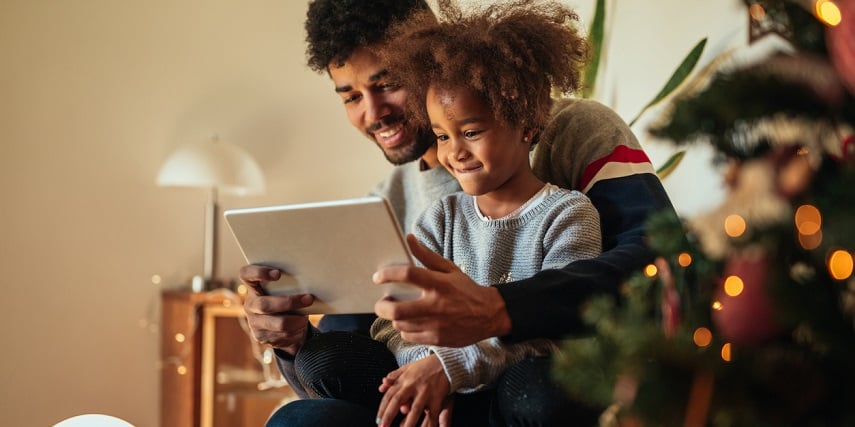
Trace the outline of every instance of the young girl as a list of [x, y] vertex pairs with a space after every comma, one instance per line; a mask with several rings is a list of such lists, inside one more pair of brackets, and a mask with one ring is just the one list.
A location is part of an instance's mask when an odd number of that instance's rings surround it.
[[[395, 28], [384, 56], [400, 84], [410, 91], [411, 110], [422, 120], [429, 121], [436, 136], [439, 162], [458, 180], [463, 191], [437, 201], [418, 220], [413, 233], [423, 245], [451, 260], [476, 282], [484, 286], [529, 277], [541, 270], [562, 267], [575, 260], [595, 257], [602, 250], [598, 214], [588, 198], [579, 192], [564, 190], [537, 179], [530, 166], [529, 154], [549, 116], [553, 87], [564, 94], [579, 88], [580, 68], [587, 54], [587, 43], [569, 23], [578, 17], [562, 4], [525, 1], [495, 5], [467, 17], [443, 0], [439, 11], [445, 19], [439, 22], [429, 13], [418, 14]], [[389, 425], [400, 410], [408, 414], [404, 424], [411, 425], [426, 411], [433, 421], [448, 404], [446, 397], [453, 393], [470, 393], [489, 389], [507, 368], [529, 357], [547, 356], [557, 348], [551, 340], [535, 340], [509, 345], [494, 338], [461, 348], [416, 345], [403, 341], [390, 322], [379, 318], [372, 327], [372, 338], [385, 343], [395, 355], [400, 368], [387, 375], [379, 389], [385, 394], [378, 411], [378, 424]]]

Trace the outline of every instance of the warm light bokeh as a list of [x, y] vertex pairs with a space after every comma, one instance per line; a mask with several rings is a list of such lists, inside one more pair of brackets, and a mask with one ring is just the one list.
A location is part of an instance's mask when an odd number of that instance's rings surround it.
[[710, 345], [712, 341], [712, 334], [709, 328], [701, 327], [696, 329], [693, 335], [693, 340], [695, 344], [699, 347], [706, 347]]
[[809, 205], [802, 205], [797, 208], [794, 217], [795, 225], [799, 233], [805, 235], [812, 235], [820, 231], [822, 222], [820, 211], [815, 206]]
[[724, 222], [724, 228], [727, 235], [734, 238], [742, 235], [746, 230], [747, 226], [744, 218], [736, 214], [731, 215], [727, 216]]
[[757, 3], [753, 3], [749, 8], [749, 13], [752, 19], [759, 21], [765, 18], [766, 14], [765, 10], [762, 5]]
[[650, 264], [646, 266], [644, 270], [644, 274], [648, 277], [655, 277], [658, 272], [658, 270], [656, 266], [652, 264]]
[[837, 5], [833, 2], [829, 0], [817, 0], [815, 4], [816, 16], [826, 24], [832, 26], [838, 25], [842, 19], [842, 15]]
[[731, 343], [726, 343], [722, 346], [721, 351], [721, 357], [724, 361], [729, 362], [732, 360], [731, 347]]
[[741, 278], [737, 276], [728, 276], [724, 282], [724, 290], [727, 295], [732, 297], [736, 297], [742, 293], [744, 289], [744, 284]]
[[815, 249], [820, 246], [823, 238], [823, 234], [820, 229], [820, 231], [811, 235], [806, 235], [798, 232], [798, 239], [799, 243], [803, 248], [807, 250], [811, 250]]
[[836, 250], [829, 256], [827, 264], [829, 272], [834, 279], [839, 280], [844, 280], [850, 277], [853, 271], [853, 258], [850, 253], [844, 250]]

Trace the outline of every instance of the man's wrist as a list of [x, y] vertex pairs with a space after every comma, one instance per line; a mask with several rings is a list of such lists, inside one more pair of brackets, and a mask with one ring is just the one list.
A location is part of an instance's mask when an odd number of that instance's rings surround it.
[[498, 337], [509, 335], [512, 330], [512, 323], [504, 300], [500, 292], [493, 286], [485, 288], [489, 290], [489, 297], [485, 305], [489, 309], [489, 321], [487, 324], [491, 326], [491, 336]]
[[299, 351], [305, 344], [316, 332], [311, 324], [307, 324], [306, 333], [304, 334], [302, 339], [299, 343], [289, 346], [274, 348], [276, 354], [283, 358], [287, 360], [293, 360], [296, 356]]

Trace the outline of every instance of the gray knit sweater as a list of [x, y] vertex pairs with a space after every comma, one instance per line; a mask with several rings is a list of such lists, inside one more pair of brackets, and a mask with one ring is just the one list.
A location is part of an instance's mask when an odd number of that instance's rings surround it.
[[[413, 232], [424, 245], [451, 260], [476, 282], [484, 286], [529, 277], [544, 269], [560, 268], [575, 260], [595, 257], [601, 250], [601, 236], [597, 211], [586, 196], [576, 191], [558, 190], [519, 217], [485, 221], [478, 216], [472, 196], [459, 192], [441, 199], [431, 206], [418, 220]], [[450, 382], [452, 392], [470, 392], [494, 385], [496, 378], [510, 366], [527, 357], [548, 354], [557, 348], [550, 340], [533, 340], [511, 345], [502, 344], [496, 337], [462, 348], [453, 348], [418, 345], [404, 342], [388, 320], [378, 319], [372, 327], [372, 337], [384, 343], [396, 356], [400, 366], [420, 359], [432, 353], [436, 353]]]
[[460, 191], [460, 186], [456, 179], [447, 172], [445, 168], [441, 166], [426, 170], [422, 170], [420, 161], [414, 161], [394, 168], [387, 178], [378, 184], [370, 191], [369, 195], [385, 197], [389, 201], [402, 228], [404, 233], [411, 233], [418, 217], [432, 204], [444, 196]]

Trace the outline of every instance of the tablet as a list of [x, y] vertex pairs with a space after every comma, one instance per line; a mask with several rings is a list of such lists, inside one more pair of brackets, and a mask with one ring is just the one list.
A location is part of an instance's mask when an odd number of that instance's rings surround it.
[[387, 200], [380, 197], [364, 197], [353, 199], [242, 209], [232, 209], [224, 212], [225, 219], [247, 263], [262, 265], [279, 269], [286, 273], [277, 281], [268, 283], [267, 290], [271, 295], [310, 293], [315, 296], [314, 305], [298, 311], [305, 314], [338, 314], [371, 313], [377, 300], [388, 296], [403, 301], [421, 296], [420, 288], [407, 284], [389, 283], [381, 285], [374, 284], [371, 277], [380, 267], [401, 264], [412, 265], [412, 257], [403, 238], [400, 227]]

